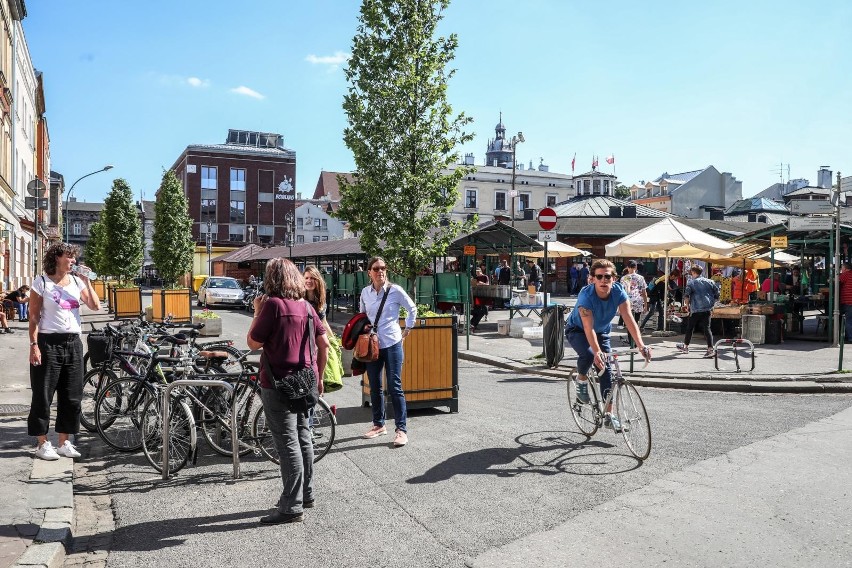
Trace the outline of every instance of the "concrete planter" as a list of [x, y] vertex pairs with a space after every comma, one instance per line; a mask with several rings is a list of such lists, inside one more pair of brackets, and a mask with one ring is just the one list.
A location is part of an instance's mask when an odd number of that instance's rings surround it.
[[217, 336], [221, 335], [222, 329], [222, 318], [201, 318], [197, 316], [192, 316], [192, 324], [204, 324], [203, 328], [199, 330], [200, 335], [205, 336]]

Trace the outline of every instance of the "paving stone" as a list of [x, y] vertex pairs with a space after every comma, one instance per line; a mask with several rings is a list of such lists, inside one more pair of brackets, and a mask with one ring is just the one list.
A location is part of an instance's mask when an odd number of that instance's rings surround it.
[[34, 459], [30, 479], [46, 479], [72, 477], [73, 461], [69, 459], [62, 459], [50, 461], [38, 459]]
[[72, 507], [59, 507], [45, 510], [44, 523], [65, 523], [70, 526], [73, 521], [74, 511]]
[[29, 501], [29, 507], [36, 509], [46, 509], [66, 507], [73, 508], [73, 486], [71, 477], [69, 476], [65, 479], [52, 479], [30, 480]]
[[55, 542], [40, 544], [34, 544], [28, 547], [26, 551], [19, 557], [13, 568], [31, 567], [36, 566], [50, 568], [57, 568], [63, 565], [65, 557], [65, 548], [63, 544]]
[[60, 542], [65, 543], [70, 541], [71, 537], [71, 523], [60, 523], [44, 522], [34, 540], [34, 542], [41, 543]]

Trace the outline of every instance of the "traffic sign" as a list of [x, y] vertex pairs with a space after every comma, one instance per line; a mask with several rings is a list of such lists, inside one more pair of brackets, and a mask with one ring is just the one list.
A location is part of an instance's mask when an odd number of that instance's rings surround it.
[[539, 212], [538, 219], [540, 225], [545, 231], [549, 231], [555, 228], [557, 223], [557, 219], [556, 212], [551, 208], [544, 208]]
[[557, 235], [556, 231], [538, 231], [538, 240], [541, 242], [557, 242]]

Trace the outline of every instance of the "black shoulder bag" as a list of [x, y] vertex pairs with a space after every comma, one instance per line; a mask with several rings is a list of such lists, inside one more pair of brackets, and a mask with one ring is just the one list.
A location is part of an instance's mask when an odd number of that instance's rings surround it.
[[262, 359], [265, 369], [276, 391], [280, 393], [289, 401], [300, 401], [304, 399], [309, 407], [316, 403], [309, 400], [317, 383], [316, 375], [313, 370], [314, 352], [315, 346], [313, 318], [308, 309], [306, 301], [305, 311], [308, 322], [307, 327], [310, 345], [310, 365], [302, 367], [282, 377], [278, 377], [274, 375], [266, 357], [264, 353]]

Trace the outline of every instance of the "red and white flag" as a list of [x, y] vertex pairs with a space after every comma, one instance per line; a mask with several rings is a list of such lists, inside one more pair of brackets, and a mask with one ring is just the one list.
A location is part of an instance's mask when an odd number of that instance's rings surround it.
[[593, 157], [592, 168], [594, 169], [598, 167], [598, 157], [596, 156]]
[[611, 154], [610, 156], [606, 158], [606, 163], [611, 165], [614, 164], [615, 161], [614, 154]]
[[576, 153], [575, 153], [571, 163], [572, 173], [575, 171], [575, 165], [576, 157]]

